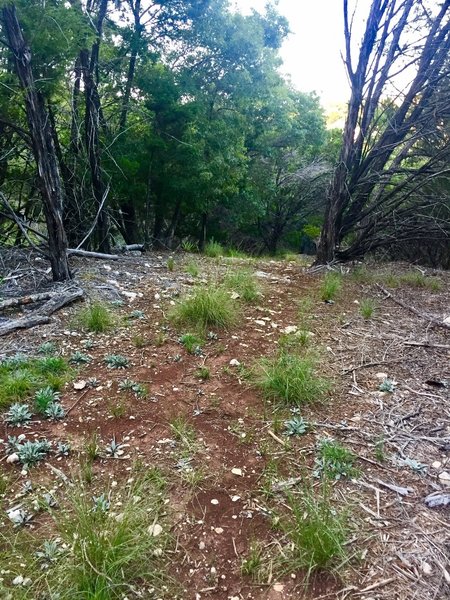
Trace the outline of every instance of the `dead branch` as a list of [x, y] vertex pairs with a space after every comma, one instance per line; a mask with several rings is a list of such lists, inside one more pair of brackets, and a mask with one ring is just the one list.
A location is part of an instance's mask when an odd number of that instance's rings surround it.
[[77, 249], [68, 249], [68, 256], [80, 256], [84, 257], [100, 259], [105, 260], [117, 260], [120, 258], [119, 255], [113, 254], [108, 254]]
[[24, 317], [10, 321], [0, 325], [0, 337], [9, 334], [9, 333], [18, 329], [25, 329], [30, 328], [35, 326], [49, 323], [51, 319], [47, 316], [39, 315], [28, 317]]
[[20, 306], [36, 303], [42, 301], [48, 300], [55, 295], [54, 292], [45, 292], [43, 293], [33, 294], [31, 295], [12, 298], [0, 302], [0, 311], [11, 307]]
[[385, 295], [385, 300], [390, 298], [393, 302], [411, 312], [420, 318], [429, 321], [432, 325], [445, 328], [446, 329], [450, 329], [450, 325], [442, 321], [439, 321], [430, 315], [425, 314], [421, 312], [415, 308], [407, 304], [395, 297], [389, 292], [379, 284], [377, 282], [377, 286]]

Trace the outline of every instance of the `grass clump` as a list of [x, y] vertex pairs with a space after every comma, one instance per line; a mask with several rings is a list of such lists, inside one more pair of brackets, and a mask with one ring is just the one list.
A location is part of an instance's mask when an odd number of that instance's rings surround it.
[[197, 355], [198, 356], [202, 354], [202, 348], [203, 340], [195, 334], [187, 333], [179, 337], [179, 342], [183, 345], [189, 354]]
[[215, 327], [226, 329], [235, 323], [236, 319], [236, 306], [227, 291], [220, 287], [210, 285], [205, 287], [199, 287], [194, 290], [193, 294], [184, 298], [174, 308], [169, 316], [177, 325], [189, 325], [202, 331]]
[[442, 281], [439, 279], [427, 276], [420, 272], [411, 271], [411, 272], [406, 273], [400, 277], [400, 282], [410, 287], [422, 289], [427, 289], [434, 292], [439, 292], [442, 288]]
[[241, 574], [244, 576], [250, 577], [254, 580], [257, 581], [262, 567], [264, 558], [263, 553], [263, 548], [261, 544], [257, 542], [253, 541], [250, 545], [247, 556], [243, 560], [241, 564]]
[[368, 320], [372, 318], [377, 307], [376, 302], [370, 298], [366, 298], [360, 301], [359, 311], [362, 317], [366, 320]]
[[320, 490], [310, 488], [304, 489], [300, 495], [289, 494], [287, 500], [291, 512], [285, 517], [281, 518], [280, 525], [291, 543], [291, 550], [284, 560], [286, 564], [286, 568], [290, 570], [307, 569], [309, 573], [318, 569], [329, 569], [337, 566], [347, 557], [346, 544], [348, 537], [348, 515], [344, 512], [339, 512], [334, 509], [330, 499], [328, 486], [324, 483]]
[[35, 392], [48, 386], [55, 390], [60, 389], [69, 376], [70, 371], [66, 361], [61, 357], [47, 356], [42, 358], [26, 357], [14, 357], [6, 359], [0, 363], [0, 408], [6, 408], [16, 402], [27, 400], [31, 400]]
[[318, 445], [318, 456], [316, 457], [314, 475], [317, 477], [322, 477], [330, 479], [338, 480], [344, 477], [357, 477], [360, 471], [355, 467], [356, 455], [333, 439], [322, 439]]
[[190, 261], [189, 261], [185, 268], [186, 272], [194, 278], [198, 277], [200, 272], [199, 268], [196, 262], [192, 260]]
[[50, 404], [55, 402], [59, 400], [60, 394], [52, 389], [49, 385], [36, 391], [34, 398], [34, 402], [37, 412], [44, 414]]
[[321, 299], [326, 302], [334, 301], [342, 288], [342, 276], [337, 273], [332, 272], [326, 274], [323, 280], [322, 284], [320, 288]]
[[316, 374], [317, 360], [311, 355], [302, 356], [282, 352], [274, 357], [261, 360], [256, 370], [256, 383], [269, 399], [279, 401], [285, 404], [298, 406], [321, 399], [329, 388], [329, 382]]
[[260, 292], [258, 284], [253, 274], [247, 270], [237, 270], [233, 272], [229, 272], [225, 277], [224, 282], [225, 287], [237, 293], [244, 302], [250, 303], [254, 302], [259, 298]]
[[205, 255], [211, 258], [217, 258], [225, 255], [225, 250], [223, 246], [219, 243], [213, 240], [210, 240], [205, 246], [203, 251]]
[[114, 326], [115, 322], [114, 318], [108, 308], [99, 302], [95, 302], [89, 306], [79, 311], [75, 319], [75, 324], [81, 329], [96, 333], [103, 333], [109, 331]]

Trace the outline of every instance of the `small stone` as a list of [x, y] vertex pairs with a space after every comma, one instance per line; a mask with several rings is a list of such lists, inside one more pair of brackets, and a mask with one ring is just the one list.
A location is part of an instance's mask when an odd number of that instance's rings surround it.
[[153, 537], [157, 537], [158, 536], [162, 533], [163, 529], [162, 526], [156, 523], [156, 524], [151, 525], [148, 529], [148, 533]]
[[232, 502], [238, 502], [236, 501], [240, 500], [240, 496], [236, 495], [235, 495], [231, 497]]
[[199, 548], [200, 550], [204, 550], [206, 547], [206, 545], [204, 541], [201, 541], [199, 544]]
[[430, 564], [426, 562], [423, 562], [421, 566], [421, 568], [424, 574], [426, 575], [430, 575], [432, 572], [432, 568]]
[[232, 366], [240, 366], [241, 363], [236, 359], [231, 359], [229, 363], [231, 367]]
[[450, 473], [444, 471], [439, 474], [439, 479], [442, 484], [448, 487], [450, 487]]
[[436, 461], [432, 463], [432, 467], [435, 469], [439, 469], [442, 465], [442, 463], [438, 461]]
[[217, 528], [214, 528], [215, 533], [220, 534], [222, 534], [224, 530], [220, 527], [215, 527]]
[[260, 326], [266, 326], [266, 322], [262, 320], [255, 320], [254, 323]]
[[76, 390], [83, 390], [86, 386], [87, 384], [85, 380], [81, 380], [73, 383], [73, 388]]
[[12, 584], [16, 586], [21, 585], [23, 584], [24, 580], [23, 576], [19, 575], [12, 581]]
[[448, 316], [444, 318], [443, 323], [447, 325], [450, 325], [450, 316]]
[[280, 583], [275, 583], [273, 586], [273, 590], [278, 593], [282, 593], [284, 590], [284, 585]]
[[286, 326], [282, 331], [282, 333], [289, 334], [295, 333], [298, 331], [298, 327], [294, 325], [289, 325], [291, 326]]
[[236, 300], [240, 298], [240, 296], [237, 292], [233, 292], [230, 294], [231, 298], [231, 299]]
[[211, 504], [216, 505], [220, 504], [219, 503], [219, 501], [218, 500], [214, 498], [215, 499], [211, 499]]
[[378, 379], [379, 379], [383, 380], [388, 378], [388, 374], [383, 372], [378, 372], [380, 373], [376, 373], [375, 377]]
[[8, 464], [12, 464], [19, 461], [20, 460], [18, 454], [16, 453], [11, 453], [13, 454], [9, 455], [6, 461]]
[[216, 574], [217, 576], [217, 570], [213, 565], [210, 570], [211, 575], [215, 576]]
[[242, 469], [238, 468], [234, 468], [231, 470], [232, 474], [239, 476], [242, 476], [243, 472], [242, 473]]

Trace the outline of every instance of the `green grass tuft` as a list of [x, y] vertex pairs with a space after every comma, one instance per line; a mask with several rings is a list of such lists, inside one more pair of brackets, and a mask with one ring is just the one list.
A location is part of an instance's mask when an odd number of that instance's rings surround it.
[[196, 262], [192, 260], [187, 263], [185, 270], [188, 274], [195, 278], [198, 277], [200, 271], [198, 266]]
[[257, 366], [255, 380], [256, 384], [263, 391], [267, 398], [279, 401], [288, 405], [300, 405], [322, 399], [330, 386], [326, 379], [317, 375], [317, 360], [311, 355], [302, 356], [282, 352], [272, 358], [262, 359]]
[[213, 240], [210, 240], [205, 246], [203, 251], [205, 255], [211, 258], [217, 258], [225, 255], [225, 250], [223, 246], [219, 243]]
[[338, 480], [342, 477], [357, 477], [360, 471], [355, 467], [356, 455], [336, 441], [332, 439], [324, 439], [319, 442], [318, 449], [318, 455], [315, 461], [315, 469], [314, 473], [316, 477], [321, 477]]
[[96, 333], [103, 333], [112, 329], [115, 323], [115, 320], [110, 310], [105, 306], [99, 302], [95, 302], [89, 306], [79, 311], [75, 318], [75, 323], [79, 328]]
[[334, 273], [327, 273], [324, 278], [321, 285], [320, 290], [321, 299], [327, 302], [334, 301], [342, 288], [342, 279], [343, 279], [341, 275], [333, 272]]
[[224, 284], [226, 288], [237, 293], [243, 301], [250, 303], [254, 302], [259, 298], [260, 292], [258, 284], [253, 274], [247, 270], [238, 270], [227, 273], [224, 279]]
[[366, 299], [361, 300], [359, 308], [360, 313], [364, 319], [368, 320], [372, 318], [377, 306], [375, 301], [373, 299], [369, 298], [364, 298]]
[[201, 331], [204, 331], [212, 327], [227, 329], [236, 322], [236, 306], [227, 291], [220, 287], [210, 285], [205, 287], [198, 287], [194, 289], [193, 294], [184, 298], [174, 308], [168, 316], [178, 325], [189, 325]]

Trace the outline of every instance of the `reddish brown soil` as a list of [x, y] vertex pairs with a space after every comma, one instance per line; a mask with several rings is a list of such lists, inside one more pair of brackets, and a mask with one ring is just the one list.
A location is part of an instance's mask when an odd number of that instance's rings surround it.
[[[168, 477], [173, 537], [176, 541], [170, 573], [180, 582], [185, 600], [364, 598], [442, 598], [448, 597], [448, 511], [426, 509], [422, 499], [439, 485], [438, 473], [449, 469], [450, 418], [447, 389], [428, 386], [426, 380], [449, 380], [447, 332], [390, 301], [374, 284], [361, 284], [348, 278], [336, 304], [325, 304], [319, 297], [320, 274], [310, 274], [296, 263], [263, 261], [253, 266], [268, 275], [261, 279], [265, 292], [257, 305], [243, 306], [239, 326], [205, 343], [202, 357], [191, 356], [178, 342], [179, 333], [164, 320], [177, 294], [192, 285], [178, 258], [174, 274], [164, 269], [165, 258], [137, 258], [123, 260], [115, 276], [97, 263], [79, 261], [79, 276], [92, 296], [113, 277], [125, 288], [141, 295], [116, 310], [122, 317], [134, 310], [144, 311], [145, 319], [130, 320], [112, 334], [72, 335], [71, 319], [76, 306], [59, 313], [56, 324], [14, 334], [1, 342], [0, 350], [8, 354], [19, 348], [31, 351], [45, 339], [56, 341], [65, 356], [82, 349], [85, 338], [93, 339], [92, 362], [80, 369], [77, 380], [97, 377], [101, 386], [77, 391], [68, 383], [61, 399], [69, 414], [64, 423], [34, 422], [25, 434], [71, 441], [73, 454], [53, 463], [67, 473], [76, 471], [87, 438], [97, 433], [102, 448], [113, 438], [128, 445], [123, 460], [99, 458], [94, 464], [98, 480], [128, 478], [133, 462], [161, 468]], [[261, 491], [268, 462], [278, 461], [280, 479], [303, 475], [311, 469], [317, 438], [328, 435], [338, 439], [359, 455], [360, 481], [340, 481], [334, 486], [335, 502], [351, 506], [354, 527], [350, 549], [364, 553], [363, 559], [350, 560], [337, 574], [317, 573], [306, 586], [303, 572], [270, 574], [261, 586], [241, 574], [241, 564], [255, 540], [274, 551], [287, 542], [272, 525], [272, 510], [283, 510], [283, 494], [267, 499]], [[334, 382], [328, 402], [304, 407], [302, 416], [317, 427], [285, 448], [268, 433], [287, 413], [273, 414], [273, 409], [230, 363], [233, 358], [249, 368], [259, 357], [274, 353], [281, 329], [298, 323], [298, 301], [306, 297], [314, 298], [308, 328], [314, 335], [313, 344], [321, 353], [321, 371]], [[449, 275], [438, 273], [444, 287], [437, 293], [405, 286], [390, 291], [406, 303], [442, 321], [449, 313]], [[171, 422], [182, 416], [197, 433], [190, 466], [203, 475], [194, 486], [177, 468], [182, 445], [175, 440]], [[145, 399], [118, 389], [118, 382], [126, 377], [147, 385], [149, 393]], [[377, 298], [378, 308], [373, 319], [363, 320], [354, 301], [367, 297]], [[109, 371], [102, 360], [111, 352], [130, 358], [130, 369]], [[202, 260], [203, 275], [240, 265], [240, 261], [224, 261], [220, 264]], [[378, 392], [380, 371], [399, 383], [393, 395]], [[408, 457], [427, 465], [427, 474], [417, 474], [397, 461]], [[415, 489], [404, 498], [381, 485], [377, 480]], [[202, 364], [210, 369], [210, 379], [202, 381], [195, 372]], [[381, 463], [374, 446], [383, 437], [385, 460]], [[44, 466], [32, 471], [32, 479], [49, 477]], [[407, 345], [410, 341], [442, 345], [446, 348]], [[137, 336], [146, 346], [136, 348]], [[3, 426], [2, 438], [12, 433]], [[241, 469], [242, 475], [232, 474], [232, 469]], [[161, 333], [167, 339], [159, 346]], [[395, 266], [400, 273], [406, 266]]]

